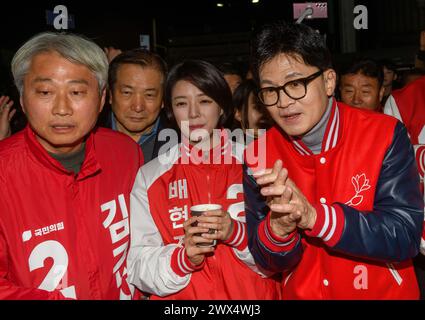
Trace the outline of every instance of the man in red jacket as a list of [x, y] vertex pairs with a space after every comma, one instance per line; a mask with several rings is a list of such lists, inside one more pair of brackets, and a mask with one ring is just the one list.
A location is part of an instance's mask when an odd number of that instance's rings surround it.
[[[406, 126], [410, 139], [415, 151], [415, 155], [421, 181], [422, 191], [424, 191], [425, 151], [425, 75], [399, 90], [393, 91], [386, 102], [384, 112], [397, 118]], [[421, 254], [416, 257], [414, 261], [417, 276], [421, 292], [421, 298], [425, 300], [425, 228], [423, 231], [420, 250]]]
[[143, 160], [140, 149], [129, 137], [104, 129], [94, 129], [96, 119], [104, 104], [108, 64], [103, 51], [94, 43], [84, 38], [70, 34], [42, 33], [29, 40], [16, 53], [11, 64], [15, 83], [20, 93], [20, 101], [29, 123], [24, 130], [9, 138], [0, 142], [0, 212], [0, 299], [109, 299], [130, 298], [132, 291], [127, 283], [126, 267], [125, 263], [129, 241], [129, 196], [136, 173]]
[[405, 127], [395, 119], [378, 113], [351, 107], [335, 101], [333, 97], [336, 79], [329, 53], [320, 34], [305, 25], [286, 24], [281, 22], [263, 27], [253, 42], [253, 73], [260, 86], [258, 97], [268, 110], [277, 124], [250, 146], [265, 145], [267, 170], [258, 172], [255, 163], [250, 164], [244, 179], [244, 190], [250, 251], [259, 265], [267, 270], [284, 273], [282, 295], [284, 299], [418, 299], [419, 292], [411, 259], [418, 253], [423, 219], [423, 203], [419, 188], [419, 179], [412, 148]]

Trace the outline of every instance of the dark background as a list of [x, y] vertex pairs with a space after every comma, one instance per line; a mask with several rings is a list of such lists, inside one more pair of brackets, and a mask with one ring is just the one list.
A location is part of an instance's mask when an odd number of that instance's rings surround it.
[[[0, 22], [1, 43], [0, 47], [1, 67], [8, 70], [10, 60], [17, 48], [30, 37], [36, 33], [54, 28], [46, 24], [46, 10], [52, 10], [58, 4], [66, 5], [70, 14], [75, 17], [75, 28], [68, 31], [84, 34], [91, 38], [101, 46], [112, 46], [124, 49], [139, 47], [139, 34], [150, 34], [151, 48], [159, 53], [172, 64], [180, 59], [195, 57], [214, 61], [225, 60], [247, 61], [249, 53], [249, 39], [252, 31], [263, 23], [279, 19], [292, 20], [292, 4], [299, 1], [277, 0], [261, 0], [256, 5], [250, 0], [179, 0], [169, 1], [157, 0], [107, 3], [99, 1], [39, 1], [34, 5], [11, 0], [3, 10]], [[413, 64], [414, 56], [418, 46], [419, 31], [425, 29], [425, 0], [328, 0], [328, 19], [304, 20], [308, 24], [320, 30], [327, 38], [328, 45], [337, 60], [355, 54], [370, 54], [377, 58], [384, 57], [392, 58], [402, 64]], [[368, 30], [349, 30], [344, 33], [343, 24], [353, 25], [354, 13], [343, 9], [362, 3], [369, 9]], [[344, 45], [348, 38], [356, 46], [348, 51]], [[224, 3], [223, 7], [216, 7], [217, 2]]]
[[[249, 52], [249, 40], [253, 30], [265, 23], [278, 19], [293, 20], [292, 6], [294, 2], [306, 2], [283, 0], [261, 0], [256, 5], [250, 0], [199, 0], [195, 1], [183, 0], [165, 1], [161, 0], [117, 1], [113, 3], [98, 1], [39, 1], [31, 3], [10, 0], [2, 3], [0, 23], [0, 94], [8, 94], [17, 99], [10, 72], [10, 61], [14, 53], [22, 43], [38, 32], [56, 29], [46, 24], [46, 10], [52, 10], [57, 5], [62, 4], [68, 8], [68, 13], [74, 16], [75, 28], [68, 31], [86, 35], [102, 46], [113, 46], [124, 50], [139, 47], [139, 34], [150, 34], [151, 50], [155, 51], [165, 58], [170, 65], [185, 58], [201, 58], [212, 62], [233, 61], [244, 71], [247, 67]], [[400, 69], [410, 68], [414, 63], [415, 55], [418, 49], [420, 31], [425, 29], [425, 0], [327, 0], [328, 12], [328, 19], [304, 20], [304, 22], [326, 34], [327, 43], [333, 54], [336, 66], [357, 56], [369, 56], [377, 59], [390, 58], [394, 60]], [[353, 25], [354, 16], [353, 7], [359, 4], [365, 5], [368, 10], [368, 30], [354, 30]], [[218, 2], [223, 3], [223, 7], [217, 7]]]
[[[74, 15], [76, 28], [69, 31], [85, 34], [102, 46], [111, 45], [125, 49], [133, 48], [139, 46], [139, 34], [150, 34], [153, 46], [153, 32], [156, 31], [156, 50], [167, 58], [174, 60], [191, 56], [216, 59], [227, 58], [245, 59], [248, 54], [247, 47], [250, 34], [252, 30], [266, 22], [278, 19], [292, 20], [292, 3], [306, 1], [270, 0], [261, 0], [256, 5], [249, 0], [199, 0], [195, 1], [183, 0], [165, 1], [161, 0], [117, 1], [112, 4], [99, 1], [37, 1], [37, 4], [10, 0], [2, 11], [0, 22], [1, 44], [2, 58], [6, 52], [12, 53], [26, 40], [37, 32], [55, 29], [46, 24], [46, 10], [51, 10], [58, 4], [66, 5], [70, 14]], [[329, 19], [305, 20], [305, 23], [317, 28], [327, 36], [329, 46], [335, 54], [344, 53], [340, 38], [348, 37], [341, 28], [343, 23], [352, 23], [355, 15], [351, 12], [342, 12], [344, 6], [363, 4], [369, 9], [369, 29], [355, 31], [356, 51], [380, 50], [379, 55], [400, 55], [400, 50], [391, 51], [383, 50], [417, 46], [419, 31], [425, 28], [425, 0], [327, 0]], [[223, 3], [225, 7], [216, 7], [217, 2]]]

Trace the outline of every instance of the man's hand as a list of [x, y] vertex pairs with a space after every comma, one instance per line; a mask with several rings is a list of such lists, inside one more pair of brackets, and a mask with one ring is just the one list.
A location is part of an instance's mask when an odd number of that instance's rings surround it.
[[267, 203], [271, 210], [270, 222], [273, 233], [281, 237], [285, 237], [296, 229], [297, 223], [300, 218], [299, 214], [296, 212], [281, 212], [273, 210], [273, 206], [277, 204], [284, 205], [289, 203], [292, 198], [292, 190], [286, 187], [286, 183], [288, 178], [288, 171], [284, 168], [281, 160], [277, 160], [272, 169], [267, 169], [263, 172], [259, 174], [254, 174], [258, 185], [262, 186], [260, 191], [262, 195], [267, 197]]
[[425, 30], [423, 30], [422, 32], [421, 30], [420, 37], [420, 49], [421, 51], [425, 51]]
[[270, 221], [273, 233], [281, 237], [285, 237], [295, 230], [297, 227], [303, 229], [312, 229], [316, 220], [316, 212], [314, 208], [292, 180], [288, 178], [288, 171], [283, 166], [281, 161], [277, 160], [274, 165], [273, 169], [266, 169], [261, 175], [256, 175], [257, 183], [262, 186], [261, 190], [261, 194], [267, 197], [267, 203], [271, 210]]
[[10, 136], [11, 134], [10, 122], [13, 116], [15, 115], [16, 111], [15, 109], [12, 109], [14, 102], [10, 100], [11, 99], [7, 96], [1, 96], [0, 99], [0, 140], [2, 140]]
[[304, 195], [298, 188], [293, 181], [288, 178], [286, 184], [287, 192], [292, 194], [291, 199], [288, 204], [281, 204], [279, 203], [270, 205], [272, 211], [290, 215], [297, 217], [297, 227], [301, 229], [312, 229], [316, 221], [317, 214], [315, 209], [310, 203]]

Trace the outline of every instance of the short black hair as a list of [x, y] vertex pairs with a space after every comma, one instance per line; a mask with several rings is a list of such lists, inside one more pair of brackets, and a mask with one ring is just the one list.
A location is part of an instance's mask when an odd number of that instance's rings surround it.
[[226, 81], [219, 70], [215, 66], [208, 62], [201, 60], [186, 60], [174, 66], [171, 70], [167, 78], [164, 95], [164, 106], [166, 114], [172, 125], [176, 128], [178, 128], [173, 112], [172, 105], [172, 90], [178, 81], [183, 80], [187, 81], [191, 83], [216, 102], [220, 106], [223, 111], [223, 115], [219, 118], [218, 126], [228, 128], [231, 124], [234, 112], [233, 108], [231, 91]]
[[352, 74], [361, 74], [365, 76], [377, 79], [379, 87], [382, 87], [384, 78], [383, 66], [375, 60], [371, 59], [362, 58], [355, 60], [350, 64], [341, 70], [341, 76]]
[[117, 79], [117, 73], [120, 66], [126, 64], [131, 64], [138, 65], [144, 68], [150, 67], [155, 69], [159, 71], [162, 75], [164, 80], [164, 85], [167, 74], [167, 65], [165, 61], [157, 54], [144, 49], [137, 48], [131, 50], [125, 51], [115, 57], [111, 62], [108, 69], [108, 86], [110, 91], [112, 92]]
[[264, 64], [268, 62], [276, 56], [280, 54], [284, 54], [295, 57], [298, 56], [302, 58], [305, 64], [316, 67], [323, 71], [332, 68], [332, 61], [330, 52], [326, 46], [324, 38], [318, 32], [306, 25], [302, 24], [288, 23], [281, 20], [264, 26], [255, 34], [251, 44], [251, 63], [254, 80], [259, 83], [259, 71]]

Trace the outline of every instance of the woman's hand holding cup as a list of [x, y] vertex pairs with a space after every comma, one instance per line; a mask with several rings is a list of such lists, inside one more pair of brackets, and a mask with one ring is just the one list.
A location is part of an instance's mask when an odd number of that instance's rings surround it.
[[185, 235], [183, 240], [187, 255], [190, 261], [194, 266], [198, 266], [203, 262], [205, 258], [205, 254], [213, 252], [215, 248], [214, 246], [201, 246], [201, 244], [205, 244], [206, 239], [200, 235], [207, 233], [210, 229], [197, 226], [197, 219], [200, 217], [192, 217], [187, 220], [183, 224]]

